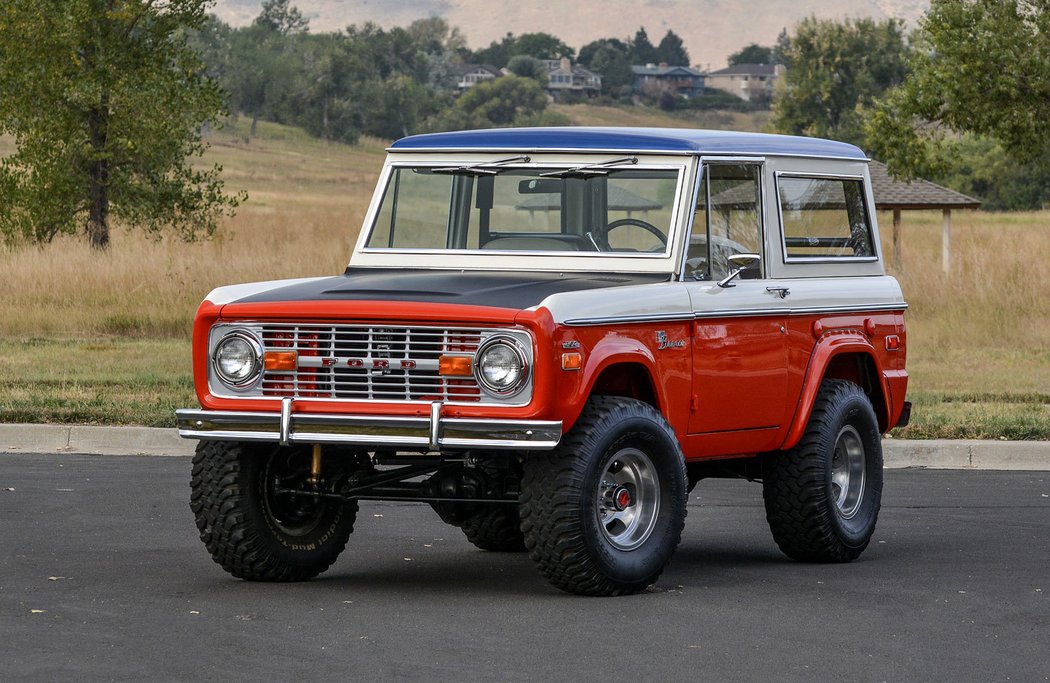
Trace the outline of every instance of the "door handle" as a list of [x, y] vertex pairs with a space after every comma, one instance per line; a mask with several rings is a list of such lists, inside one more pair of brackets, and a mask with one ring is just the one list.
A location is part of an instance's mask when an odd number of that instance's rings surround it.
[[766, 287], [766, 291], [781, 299], [785, 299], [790, 292], [789, 287], [779, 286], [773, 287]]

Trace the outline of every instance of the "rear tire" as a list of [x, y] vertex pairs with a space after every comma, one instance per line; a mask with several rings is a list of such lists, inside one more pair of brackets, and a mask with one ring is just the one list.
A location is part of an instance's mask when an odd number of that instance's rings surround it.
[[[201, 538], [216, 563], [235, 577], [256, 581], [300, 581], [313, 578], [328, 568], [344, 549], [356, 518], [358, 503], [318, 499], [309, 496], [281, 493], [279, 489], [300, 487], [309, 471], [310, 453], [306, 448], [283, 448], [217, 441], [202, 441], [198, 445], [193, 462], [190, 503]], [[348, 475], [341, 460], [331, 457], [325, 460], [322, 476], [330, 491]]]
[[461, 526], [468, 541], [481, 550], [497, 552], [524, 552], [526, 548], [517, 509], [508, 505], [485, 507], [476, 515], [467, 519]]
[[829, 379], [822, 383], [806, 430], [798, 445], [792, 451], [768, 455], [763, 472], [763, 490], [767, 519], [775, 541], [786, 555], [796, 560], [812, 562], [848, 562], [857, 558], [867, 546], [874, 531], [880, 509], [883, 480], [883, 460], [878, 422], [870, 402], [860, 387], [845, 380]]
[[526, 546], [543, 575], [557, 588], [576, 594], [606, 596], [636, 593], [655, 582], [669, 561], [680, 540], [686, 512], [687, 480], [683, 456], [673, 431], [658, 411], [646, 403], [626, 398], [599, 396], [590, 398], [576, 424], [553, 451], [532, 453], [525, 459], [520, 511]]

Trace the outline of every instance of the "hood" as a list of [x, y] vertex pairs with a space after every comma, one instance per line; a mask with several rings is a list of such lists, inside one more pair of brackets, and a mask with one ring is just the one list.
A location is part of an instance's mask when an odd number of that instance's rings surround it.
[[536, 306], [549, 296], [560, 293], [656, 283], [670, 280], [669, 274], [634, 274], [444, 271], [422, 270], [358, 269], [349, 268], [342, 276], [295, 281], [229, 301], [236, 304], [306, 301], [328, 302], [359, 301], [424, 302], [507, 308], [523, 310]]

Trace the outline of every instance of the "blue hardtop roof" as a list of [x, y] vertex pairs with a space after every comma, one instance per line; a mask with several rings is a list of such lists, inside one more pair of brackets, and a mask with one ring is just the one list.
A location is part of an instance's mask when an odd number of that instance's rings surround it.
[[781, 135], [712, 130], [614, 127], [554, 127], [550, 128], [506, 128], [424, 134], [405, 137], [392, 144], [391, 151], [559, 151], [653, 153], [667, 152], [688, 154], [798, 156], [867, 160], [866, 155], [854, 145], [823, 139]]

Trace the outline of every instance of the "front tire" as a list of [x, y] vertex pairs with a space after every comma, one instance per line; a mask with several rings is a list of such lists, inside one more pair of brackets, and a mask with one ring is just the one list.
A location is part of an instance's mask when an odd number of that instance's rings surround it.
[[[286, 489], [301, 487], [309, 471], [310, 452], [303, 448], [283, 448], [217, 441], [201, 441], [193, 458], [191, 506], [201, 538], [216, 563], [232, 575], [246, 580], [278, 582], [308, 580], [326, 570], [344, 549], [356, 519], [357, 503], [318, 499], [308, 495], [284, 493]], [[330, 491], [348, 475], [339, 459], [330, 457], [325, 460], [322, 477]]]
[[687, 479], [683, 456], [673, 430], [653, 406], [628, 398], [599, 396], [591, 398], [577, 422], [554, 451], [532, 454], [525, 460], [520, 512], [526, 547], [543, 575], [555, 586], [572, 594], [608, 596], [639, 592], [657, 580], [680, 541], [686, 513]]
[[867, 546], [874, 531], [880, 509], [883, 480], [883, 462], [880, 431], [871, 403], [859, 386], [846, 380], [829, 379], [822, 383], [806, 430], [798, 445], [791, 452], [769, 455], [763, 471], [763, 490], [767, 519], [775, 541], [786, 555], [799, 561], [818, 562], [848, 562], [857, 558]]

